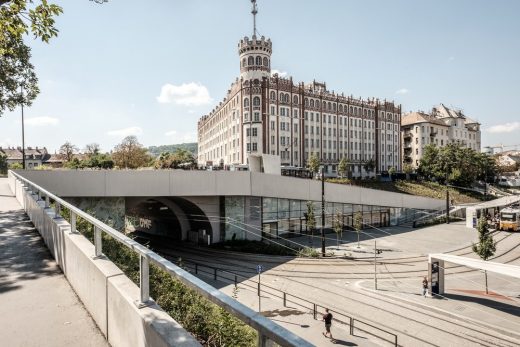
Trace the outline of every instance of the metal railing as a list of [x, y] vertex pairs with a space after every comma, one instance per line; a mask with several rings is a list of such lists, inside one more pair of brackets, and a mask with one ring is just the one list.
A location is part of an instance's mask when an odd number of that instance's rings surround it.
[[[282, 300], [284, 308], [289, 303], [302, 308], [312, 315], [316, 321], [318, 315], [322, 313], [326, 307], [308, 300], [257, 281], [249, 277], [224, 269], [185, 259], [181, 259], [179, 266], [183, 265], [187, 270], [192, 272], [196, 275], [206, 276], [213, 280], [234, 284], [236, 288], [239, 284], [256, 291], [259, 297], [262, 293], [262, 288], [264, 288], [263, 292], [277, 298]], [[344, 312], [333, 310], [328, 307], [330, 312], [334, 314], [333, 320], [343, 325], [348, 326], [350, 335], [354, 335], [356, 330], [370, 335], [380, 340], [388, 343], [396, 347], [398, 346], [398, 337], [397, 335], [375, 325], [354, 317]], [[320, 308], [323, 309], [320, 313]]]
[[55, 202], [55, 216], [59, 217], [62, 206], [70, 211], [71, 232], [76, 232], [77, 216], [94, 226], [94, 235], [95, 257], [102, 257], [102, 233], [109, 235], [114, 239], [139, 255], [139, 279], [140, 297], [137, 301], [138, 307], [148, 306], [152, 302], [149, 296], [149, 264], [154, 264], [174, 277], [182, 283], [254, 329], [258, 332], [258, 346], [265, 346], [271, 340], [282, 346], [298, 346], [309, 347], [313, 345], [291, 332], [225, 294], [142, 245], [55, 195], [38, 185], [28, 180], [15, 172], [9, 171], [14, 177], [25, 184], [30, 191], [38, 196], [39, 200], [45, 199], [45, 207], [50, 207], [50, 199]]

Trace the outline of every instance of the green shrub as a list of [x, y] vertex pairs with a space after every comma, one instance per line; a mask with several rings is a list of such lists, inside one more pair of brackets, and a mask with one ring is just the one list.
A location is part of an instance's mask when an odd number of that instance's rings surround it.
[[[257, 338], [257, 332], [252, 328], [208, 300], [173, 277], [168, 273], [152, 263], [150, 269], [150, 295], [160, 307], [194, 336], [202, 344], [209, 347], [226, 346], [256, 346]], [[102, 248], [103, 254], [121, 269], [135, 284], [139, 286], [139, 256], [134, 252], [108, 235], [103, 233], [102, 240]], [[78, 216], [77, 221], [77, 230], [93, 243], [94, 236], [93, 226]], [[70, 212], [64, 208], [61, 215], [70, 222]], [[87, 213], [92, 214], [89, 210]]]

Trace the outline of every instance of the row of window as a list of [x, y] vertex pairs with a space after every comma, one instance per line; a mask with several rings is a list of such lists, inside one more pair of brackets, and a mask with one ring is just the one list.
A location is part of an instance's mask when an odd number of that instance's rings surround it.
[[253, 66], [260, 66], [269, 67], [269, 59], [266, 57], [256, 56], [256, 58], [250, 55], [247, 59], [245, 58], [242, 59], [242, 67]]

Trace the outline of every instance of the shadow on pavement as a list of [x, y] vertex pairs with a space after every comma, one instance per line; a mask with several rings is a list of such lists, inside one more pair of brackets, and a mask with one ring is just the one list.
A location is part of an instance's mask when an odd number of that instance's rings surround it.
[[493, 300], [485, 298], [472, 296], [455, 294], [449, 293], [445, 293], [444, 296], [449, 299], [467, 302], [471, 302], [475, 303], [507, 313], [515, 316], [520, 317], [520, 308], [517, 306], [511, 305]]
[[53, 261], [51, 254], [45, 245], [42, 239], [23, 210], [17, 210], [11, 211], [0, 212], [0, 268], [5, 270], [0, 273], [0, 293], [18, 289], [21, 288], [20, 281], [36, 279], [43, 276], [61, 275], [59, 267], [48, 264]]

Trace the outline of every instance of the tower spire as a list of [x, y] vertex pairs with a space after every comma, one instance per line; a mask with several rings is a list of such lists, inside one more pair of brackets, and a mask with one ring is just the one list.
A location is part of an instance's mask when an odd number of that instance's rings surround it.
[[258, 12], [256, 1], [257, 0], [251, 0], [252, 5], [252, 9], [251, 13], [253, 14], [253, 36], [256, 36], [256, 31], [257, 33], [256, 26], [256, 16]]

